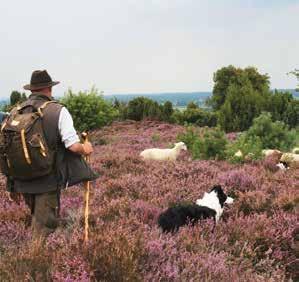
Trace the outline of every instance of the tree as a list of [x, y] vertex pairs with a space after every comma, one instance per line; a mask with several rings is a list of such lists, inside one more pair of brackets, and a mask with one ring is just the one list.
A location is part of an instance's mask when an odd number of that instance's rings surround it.
[[297, 100], [293, 99], [290, 103], [288, 103], [286, 110], [284, 114], [283, 121], [287, 124], [292, 128], [294, 128], [298, 126], [299, 124], [299, 100]]
[[219, 111], [219, 123], [222, 129], [226, 131], [226, 132], [247, 130], [251, 125], [254, 118], [258, 116], [261, 112], [265, 103], [265, 98], [258, 93], [258, 91], [253, 88], [252, 84], [248, 78], [243, 74], [243, 82], [240, 84], [231, 84], [228, 88], [227, 92], [227, 96], [224, 103], [221, 107]]
[[264, 111], [270, 112], [274, 121], [277, 120], [284, 121], [285, 119], [285, 115], [290, 103], [294, 99], [292, 94], [288, 92], [284, 92], [275, 90], [268, 98], [268, 101], [265, 106]]
[[199, 109], [199, 107], [195, 102], [191, 101], [192, 102], [189, 102], [187, 106], [187, 110], [198, 109]]
[[16, 91], [12, 91], [11, 95], [10, 96], [10, 105], [13, 106], [20, 102], [21, 102], [22, 98], [22, 96], [20, 92]]
[[269, 91], [270, 85], [269, 76], [266, 74], [260, 74], [255, 67], [248, 67], [244, 69], [239, 68], [229, 65], [228, 67], [224, 67], [216, 71], [213, 78], [215, 84], [214, 84], [212, 97], [206, 102], [215, 110], [219, 110], [225, 102], [228, 92], [229, 86], [234, 85], [242, 87], [245, 81], [249, 81], [252, 86], [252, 89], [261, 95], [266, 95]]
[[160, 120], [162, 119], [162, 115], [163, 109], [158, 103], [152, 100], [145, 97], [138, 97], [134, 99], [129, 101], [126, 112], [127, 114], [127, 118], [138, 121], [148, 118], [153, 119]]
[[[288, 73], [288, 74], [292, 74], [293, 75], [297, 78], [298, 82], [299, 82], [299, 69], [295, 69], [295, 70]], [[299, 92], [299, 83], [298, 85], [296, 91]]]
[[163, 106], [162, 108], [163, 116], [163, 120], [166, 121], [171, 121], [172, 115], [174, 112], [173, 106], [171, 102], [170, 101], [166, 101]]

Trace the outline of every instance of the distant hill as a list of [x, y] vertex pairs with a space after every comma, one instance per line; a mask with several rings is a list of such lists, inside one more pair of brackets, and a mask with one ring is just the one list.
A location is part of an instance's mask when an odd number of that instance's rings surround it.
[[182, 93], [184, 92], [181, 92], [177, 93], [158, 93], [136, 94], [122, 94], [108, 95], [104, 95], [104, 98], [110, 100], [117, 99], [120, 101], [127, 102], [137, 97], [143, 96], [158, 102], [159, 103], [164, 103], [168, 101], [172, 102], [174, 106], [186, 106], [189, 102], [193, 101], [197, 103], [198, 105], [202, 105], [203, 106], [206, 99], [211, 96], [211, 92], [191, 92]]
[[[212, 92], [175, 92], [171, 93], [152, 93], [142, 94], [144, 93], [138, 94], [120, 94], [108, 95], [104, 95], [104, 98], [108, 100], [118, 99], [120, 101], [127, 102], [137, 97], [143, 96], [151, 99], [159, 103], [163, 103], [167, 101], [172, 102], [174, 106], [179, 107], [185, 107], [188, 103], [192, 101], [197, 103], [198, 105], [203, 107], [206, 100], [208, 98], [212, 95]], [[284, 91], [288, 91], [292, 93], [296, 99], [299, 99], [299, 92], [295, 92], [295, 90], [287, 89], [278, 89]]]

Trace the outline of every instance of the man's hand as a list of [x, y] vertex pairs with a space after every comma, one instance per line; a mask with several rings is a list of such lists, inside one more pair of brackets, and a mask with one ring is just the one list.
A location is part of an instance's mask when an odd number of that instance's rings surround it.
[[76, 143], [67, 148], [69, 149], [69, 150], [75, 153], [82, 155], [89, 155], [93, 152], [93, 148], [91, 143], [87, 141], [87, 142], [83, 143], [85, 144], [80, 143]]
[[83, 150], [84, 148], [85, 155], [89, 155], [93, 152], [93, 148], [91, 143], [88, 141], [86, 141], [83, 145]]

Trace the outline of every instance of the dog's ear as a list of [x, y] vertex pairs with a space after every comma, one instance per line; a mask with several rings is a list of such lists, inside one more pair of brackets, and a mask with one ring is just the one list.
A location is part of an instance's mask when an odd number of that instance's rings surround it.
[[223, 190], [221, 186], [222, 185], [214, 185], [211, 190], [210, 192], [215, 191], [216, 193], [221, 192], [223, 192]]
[[222, 185], [215, 185], [212, 189], [212, 191], [216, 193], [219, 200], [219, 202], [221, 206], [222, 208], [227, 198], [227, 196], [224, 192], [221, 186]]

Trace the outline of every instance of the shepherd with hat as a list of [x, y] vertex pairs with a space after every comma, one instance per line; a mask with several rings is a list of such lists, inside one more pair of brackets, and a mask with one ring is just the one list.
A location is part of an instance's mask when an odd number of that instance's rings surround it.
[[[55, 101], [52, 96], [52, 87], [60, 83], [53, 80], [46, 70], [37, 70], [32, 73], [30, 84], [25, 85], [23, 89], [31, 91], [31, 94], [27, 100], [17, 107], [26, 113], [35, 111], [43, 106], [42, 117], [42, 127], [48, 149], [53, 150], [54, 158], [53, 169], [46, 175], [29, 180], [15, 179], [7, 175], [7, 190], [12, 194], [19, 193], [23, 195], [25, 201], [31, 212], [31, 224], [34, 235], [41, 236], [46, 236], [55, 230], [63, 221], [59, 217], [61, 189], [83, 182], [93, 180], [97, 178], [97, 174], [92, 171], [82, 156], [86, 156], [92, 153], [93, 149], [91, 143], [87, 142], [81, 143], [74, 127], [72, 117], [66, 107]], [[9, 161], [18, 164], [19, 159], [14, 159]]]

